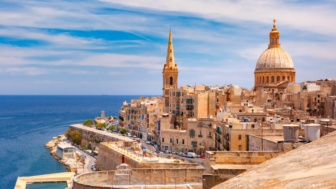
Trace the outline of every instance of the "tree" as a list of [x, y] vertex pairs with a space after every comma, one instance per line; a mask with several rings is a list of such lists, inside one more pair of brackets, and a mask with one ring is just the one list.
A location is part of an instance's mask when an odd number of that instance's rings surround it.
[[112, 131], [115, 130], [115, 126], [113, 125], [109, 127], [108, 130]]
[[76, 130], [74, 130], [68, 129], [65, 134], [65, 136], [73, 142], [77, 144], [80, 144], [81, 142], [81, 132], [80, 132]]
[[100, 130], [103, 130], [101, 129], [106, 128], [106, 124], [104, 123], [98, 123], [100, 124], [96, 124], [96, 128]]
[[119, 132], [119, 133], [124, 134], [127, 132], [125, 128], [122, 128]]
[[92, 120], [88, 120], [84, 122], [83, 125], [92, 126], [93, 125], [93, 121]]

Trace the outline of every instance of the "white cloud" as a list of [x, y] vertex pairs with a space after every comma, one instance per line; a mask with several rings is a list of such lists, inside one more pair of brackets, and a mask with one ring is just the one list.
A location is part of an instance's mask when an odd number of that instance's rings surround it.
[[308, 30], [314, 32], [325, 34], [336, 34], [336, 21], [334, 18], [336, 17], [335, 6], [334, 4], [318, 4], [311, 5], [307, 3], [303, 3], [290, 1], [281, 1], [271, 0], [267, 1], [263, 0], [257, 0], [253, 1], [245, 0], [236, 1], [222, 0], [213, 0], [209, 2], [208, 0], [186, 0], [182, 1], [178, 0], [162, 1], [140, 0], [130, 0], [126, 1], [112, 0], [101, 0], [101, 1], [113, 3], [136, 8], [142, 8], [160, 11], [170, 11], [170, 12], [190, 14], [205, 18], [227, 23], [233, 23], [250, 21], [270, 24], [274, 18], [279, 19], [278, 24], [286, 25], [299, 30]]

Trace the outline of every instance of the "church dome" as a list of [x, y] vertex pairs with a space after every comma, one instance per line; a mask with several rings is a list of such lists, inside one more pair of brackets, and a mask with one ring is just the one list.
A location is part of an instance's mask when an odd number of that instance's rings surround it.
[[294, 69], [294, 65], [292, 60], [290, 56], [285, 50], [280, 47], [272, 47], [263, 52], [259, 58], [256, 65], [256, 70], [260, 70], [277, 69], [284, 69], [282, 68], [290, 69]]

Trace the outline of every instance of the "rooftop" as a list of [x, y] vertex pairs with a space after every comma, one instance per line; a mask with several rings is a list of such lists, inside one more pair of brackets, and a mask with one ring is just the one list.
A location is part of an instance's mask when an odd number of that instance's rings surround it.
[[214, 187], [215, 189], [252, 188], [335, 188], [336, 184], [336, 164], [335, 157], [336, 151], [335, 147], [336, 141], [336, 132], [332, 132], [326, 136], [284, 154], [267, 161], [262, 164], [255, 167], [248, 171]]

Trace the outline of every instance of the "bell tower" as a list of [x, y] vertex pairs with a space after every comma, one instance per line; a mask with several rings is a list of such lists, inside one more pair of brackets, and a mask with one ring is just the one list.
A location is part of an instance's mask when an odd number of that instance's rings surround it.
[[163, 73], [162, 71], [163, 79], [163, 88], [162, 88], [164, 100], [164, 112], [168, 113], [169, 111], [169, 89], [172, 88], [178, 88], [178, 71], [177, 64], [175, 64], [174, 57], [173, 47], [172, 40], [171, 32], [170, 30], [168, 45], [166, 63], [164, 64]]

